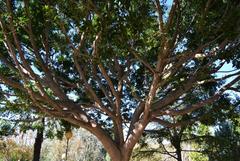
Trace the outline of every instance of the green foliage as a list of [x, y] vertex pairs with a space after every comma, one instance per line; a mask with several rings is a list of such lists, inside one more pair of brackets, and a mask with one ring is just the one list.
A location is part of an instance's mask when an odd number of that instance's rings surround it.
[[240, 133], [234, 131], [233, 125], [227, 123], [223, 123], [219, 125], [218, 129], [216, 129], [215, 134], [215, 139], [211, 142], [207, 143], [206, 147], [204, 148], [208, 149], [212, 149], [213, 151], [209, 153], [206, 153], [208, 156], [210, 160], [219, 160], [221, 159], [223, 161], [234, 161], [238, 159], [238, 156], [240, 152], [240, 143], [239, 145], [240, 139]]
[[[239, 11], [235, 6], [239, 3], [233, 0], [224, 2], [212, 3], [210, 7], [205, 9], [206, 1], [202, 0], [198, 3], [191, 1], [181, 1], [179, 4], [180, 10], [175, 13], [172, 26], [164, 33], [160, 33], [155, 8], [155, 4], [151, 1], [144, 0], [140, 2], [135, 0], [130, 2], [122, 1], [107, 1], [103, 3], [102, 1], [70, 1], [58, 0], [49, 2], [39, 1], [30, 1], [27, 3], [20, 1], [13, 1], [13, 17], [14, 23], [17, 27], [17, 35], [21, 42], [26, 61], [30, 63], [34, 68], [35, 73], [41, 80], [46, 74], [40, 63], [47, 65], [60, 85], [61, 90], [68, 94], [74, 92], [79, 96], [76, 103], [83, 102], [90, 102], [89, 95], [84, 87], [73, 88], [69, 88], [65, 82], [73, 84], [77, 84], [82, 81], [74, 65], [72, 44], [75, 48], [80, 41], [82, 33], [85, 33], [85, 40], [83, 46], [79, 51], [78, 56], [78, 63], [83, 64], [86, 72], [86, 76], [99, 97], [103, 100], [107, 99], [98, 87], [96, 80], [93, 76], [96, 71], [98, 75], [102, 74], [97, 70], [94, 71], [94, 65], [101, 63], [106, 67], [112, 81], [116, 85], [118, 80], [116, 76], [117, 70], [113, 68], [114, 64], [113, 59], [117, 57], [122, 67], [127, 65], [127, 60], [134, 59], [133, 55], [130, 53], [129, 48], [133, 48], [138, 52], [140, 57], [149, 62], [155, 68], [157, 57], [166, 40], [169, 41], [171, 50], [169, 57], [180, 55], [188, 51], [193, 51], [198, 47], [205, 43], [214, 40], [218, 35], [222, 36], [203, 50], [207, 52], [211, 50], [222, 42], [225, 38], [231, 41], [236, 38], [239, 29], [235, 28], [236, 24], [229, 21], [238, 23]], [[125, 85], [126, 90], [124, 92], [126, 102], [122, 101], [123, 107], [128, 107], [127, 112], [136, 105], [136, 101], [133, 97], [136, 93], [141, 98], [146, 98], [152, 78], [141, 62], [133, 60], [132, 69], [129, 75], [131, 86]], [[168, 84], [174, 88], [181, 87], [182, 79], [185, 80], [196, 70], [202, 66], [208, 61], [193, 59], [193, 64], [187, 66], [173, 77], [168, 79]], [[26, 88], [30, 88], [35, 92], [39, 92], [36, 82], [32, 80], [27, 82], [21, 80], [19, 73], [10, 69], [5, 63], [1, 63], [1, 70], [4, 75], [24, 84]], [[236, 43], [232, 43], [223, 53], [218, 55], [214, 60], [223, 59], [234, 60], [234, 66], [238, 65], [237, 58], [238, 41], [236, 39]], [[98, 57], [92, 55], [93, 47], [92, 43], [96, 35], [101, 32], [101, 39], [98, 45]], [[1, 16], [4, 24], [8, 27], [11, 14], [6, 11], [6, 7], [1, 7]], [[210, 78], [208, 73], [217, 67], [212, 66], [208, 69], [200, 69], [204, 72], [198, 74], [198, 79], [202, 80]], [[162, 6], [164, 18], [164, 23], [169, 17], [169, 4], [163, 1]], [[57, 97], [52, 89], [44, 84], [44, 89], [50, 98], [56, 99]], [[168, 93], [166, 85], [159, 92], [156, 100], [164, 96]], [[1, 53], [5, 54], [7, 59], [13, 64], [4, 46], [2, 44], [1, 49]], [[179, 32], [178, 40], [175, 45], [173, 40], [176, 32]], [[27, 29], [31, 27], [33, 38], [35, 42], [33, 43]], [[204, 88], [212, 88], [215, 84], [203, 84]], [[34, 54], [38, 49], [40, 58]], [[2, 2], [2, 6], [6, 6], [5, 2]], [[13, 39], [12, 35], [9, 35], [9, 39]], [[129, 112], [127, 119], [132, 115]], [[68, 41], [65, 34], [69, 36]], [[66, 32], [62, 32], [64, 27]], [[51, 63], [46, 61], [51, 59]], [[106, 86], [106, 82], [101, 82]], [[132, 90], [137, 89], [135, 93]], [[50, 53], [51, 57], [47, 57]], [[46, 50], [47, 45], [49, 49]]]
[[8, 122], [4, 120], [0, 119], [0, 138], [2, 138], [4, 136], [8, 136], [14, 134], [15, 130], [14, 129], [14, 125], [9, 123], [10, 122]]
[[196, 153], [198, 152], [195, 153], [193, 152], [189, 154], [190, 157], [192, 161], [209, 161], [208, 157], [205, 155], [201, 153]]
[[29, 147], [21, 145], [16, 144], [15, 142], [9, 139], [5, 141], [0, 140], [0, 161], [6, 161], [4, 160], [13, 161], [28, 161], [32, 160], [32, 149]]
[[238, 156], [240, 151], [239, 138], [239, 133], [234, 129], [239, 126], [233, 125], [235, 124], [230, 121], [226, 122], [220, 122], [216, 127], [215, 125], [214, 131], [215, 131], [213, 135], [209, 135], [209, 130], [207, 130], [207, 126], [202, 125], [199, 131], [197, 132], [203, 137], [196, 138], [193, 142], [192, 146], [200, 152], [193, 152], [189, 155], [194, 161], [198, 161], [202, 159], [204, 160], [219, 161], [219, 160], [224, 161], [234, 161], [238, 160]]
[[153, 151], [156, 149], [146, 148], [147, 149], [143, 148], [137, 148], [135, 149], [134, 149], [131, 161], [158, 161], [162, 159], [162, 155], [160, 153], [156, 152]]

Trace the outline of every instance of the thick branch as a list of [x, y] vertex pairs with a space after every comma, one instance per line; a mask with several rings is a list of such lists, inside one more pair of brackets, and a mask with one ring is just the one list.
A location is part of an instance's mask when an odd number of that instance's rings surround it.
[[167, 110], [163, 112], [160, 112], [161, 115], [167, 115], [174, 116], [183, 115], [189, 113], [198, 109], [208, 104], [210, 104], [214, 102], [215, 101], [220, 98], [221, 95], [233, 85], [240, 80], [240, 76], [239, 76], [233, 80], [229, 83], [220, 89], [218, 93], [217, 93], [213, 96], [205, 100], [195, 104], [187, 107], [181, 110]]
[[162, 34], [164, 31], [164, 27], [163, 16], [163, 12], [162, 8], [160, 4], [160, 1], [159, 0], [155, 0], [156, 6], [156, 7], [158, 14], [159, 28], [159, 30]]

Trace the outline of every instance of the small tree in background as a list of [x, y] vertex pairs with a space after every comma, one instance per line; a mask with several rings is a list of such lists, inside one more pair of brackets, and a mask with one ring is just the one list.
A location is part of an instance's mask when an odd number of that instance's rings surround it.
[[[204, 117], [200, 117], [199, 121], [193, 123], [186, 126], [168, 128], [161, 126], [157, 126], [152, 130], [146, 130], [141, 143], [140, 141], [140, 147], [136, 156], [140, 156], [142, 158], [156, 154], [163, 155], [161, 156], [172, 158], [172, 160], [186, 160], [186, 158], [190, 158], [194, 161], [200, 161], [213, 160], [233, 160], [238, 156], [239, 146], [237, 137], [239, 134], [239, 97], [234, 102], [231, 98], [233, 94], [225, 94], [223, 98], [219, 102], [212, 104], [215, 106], [214, 111], [209, 111]], [[186, 115], [182, 118], [182, 122], [187, 118], [198, 115], [203, 111], [195, 111], [190, 115]], [[194, 93], [190, 93], [190, 101], [196, 99], [196, 94], [194, 97]]]
[[13, 140], [9, 139], [5, 141], [0, 140], [0, 158], [4, 160], [2, 161], [9, 160], [14, 161], [21, 160], [28, 161], [32, 160], [31, 147], [27, 146], [21, 146], [15, 143]]

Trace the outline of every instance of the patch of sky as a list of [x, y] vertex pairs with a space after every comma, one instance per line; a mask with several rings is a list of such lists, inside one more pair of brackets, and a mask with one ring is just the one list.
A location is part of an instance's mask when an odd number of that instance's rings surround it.
[[164, 4], [166, 8], [164, 8], [165, 12], [163, 16], [163, 20], [165, 23], [168, 19], [170, 10], [173, 4], [173, 0], [161, 0], [161, 4]]
[[68, 93], [67, 94], [67, 95], [70, 100], [76, 101], [80, 98], [79, 97], [76, 91], [72, 91]]
[[43, 75], [43, 74], [35, 65], [31, 65], [31, 67], [34, 73], [39, 76], [42, 77]]
[[[217, 72], [216, 76], [217, 78], [221, 78], [230, 74], [233, 74], [240, 71], [239, 69], [237, 69], [234, 67], [233, 66], [232, 62], [228, 63], [225, 63]], [[228, 82], [234, 79], [236, 76], [232, 76], [234, 77], [230, 77], [227, 82]], [[215, 63], [217, 64], [221, 63], [219, 62], [219, 61]]]
[[140, 68], [140, 64], [136, 63], [130, 66], [131, 71], [132, 70], [138, 70]]
[[[240, 72], [240, 69], [235, 68], [232, 63], [233, 62], [228, 62], [230, 63], [226, 63], [213, 75], [218, 79], [220, 79], [226, 77], [224, 76], [232, 75], [236, 73], [239, 73]], [[233, 90], [229, 90], [225, 92], [230, 95], [229, 96], [229, 97], [234, 100], [235, 100], [235, 99], [240, 97], [240, 93], [239, 92], [231, 91]], [[240, 75], [238, 74], [233, 76], [226, 79], [225, 80], [224, 84], [222, 86], [227, 84], [237, 77], [238, 76]], [[216, 65], [220, 64], [220, 61], [218, 61], [217, 60]]]
[[187, 38], [183, 38], [180, 42], [178, 42], [176, 49], [174, 51], [175, 53], [179, 52], [180, 53], [188, 49], [184, 46], [187, 44]]
[[12, 93], [9, 93], [9, 90], [7, 86], [3, 84], [0, 84], [0, 93], [2, 90], [2, 92], [7, 94], [4, 94], [4, 98], [5, 96], [9, 102], [10, 101], [12, 104], [17, 98], [17, 97], [10, 94]]

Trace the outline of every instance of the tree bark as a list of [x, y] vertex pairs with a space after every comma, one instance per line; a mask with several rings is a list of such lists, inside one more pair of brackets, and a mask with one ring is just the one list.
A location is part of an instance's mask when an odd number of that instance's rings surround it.
[[[37, 135], [35, 139], [34, 148], [33, 157], [33, 161], [40, 161], [41, 150], [43, 139], [43, 135], [44, 129], [43, 127], [41, 128], [37, 129]], [[42, 122], [42, 123], [44, 127], [44, 119], [43, 117]]]
[[181, 147], [180, 139], [179, 141], [178, 139], [174, 141], [173, 145], [176, 150], [177, 159], [176, 157], [177, 161], [182, 161], [182, 155], [181, 150], [182, 152]]
[[69, 116], [69, 117], [63, 119], [69, 122], [87, 130], [91, 133], [98, 138], [98, 139], [102, 144], [105, 150], [106, 150], [110, 157], [112, 161], [129, 161], [131, 157], [132, 152], [135, 145], [138, 141], [144, 129], [147, 125], [149, 121], [150, 118], [147, 119], [149, 120], [141, 121], [137, 124], [135, 124], [136, 127], [133, 133], [134, 134], [129, 135], [127, 140], [121, 145], [117, 144], [107, 132], [98, 125], [94, 124], [94, 125], [90, 122], [89, 121], [84, 123], [83, 121], [80, 121], [74, 118]]
[[132, 148], [127, 148], [127, 150], [125, 146], [125, 150], [122, 150], [121, 152], [121, 156], [120, 161], [129, 161], [131, 157], [132, 152]]
[[182, 157], [181, 150], [180, 146], [176, 149], [177, 159], [178, 161], [182, 161]]
[[182, 135], [178, 134], [174, 136], [173, 136], [171, 140], [172, 145], [173, 145], [176, 150], [176, 156], [177, 154], [176, 160], [178, 161], [182, 161], [182, 155], [181, 151], [182, 153], [181, 144], [181, 136]]

